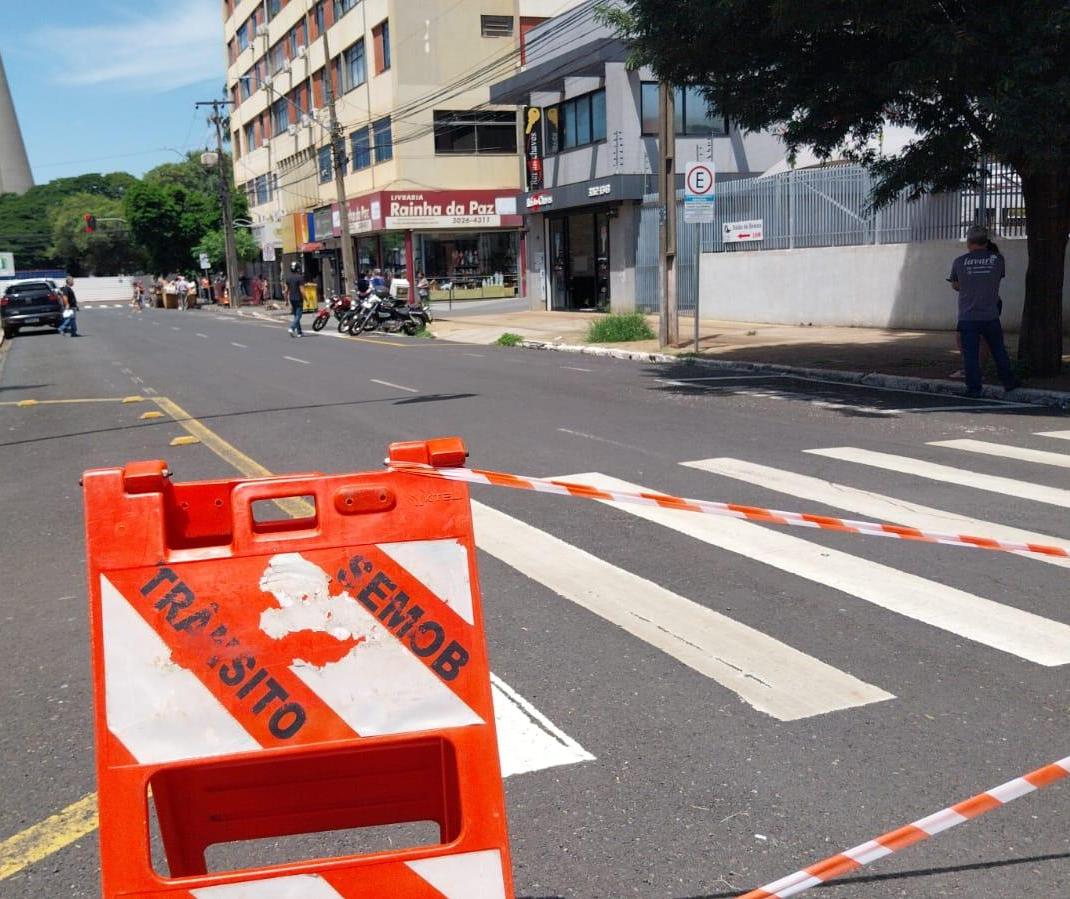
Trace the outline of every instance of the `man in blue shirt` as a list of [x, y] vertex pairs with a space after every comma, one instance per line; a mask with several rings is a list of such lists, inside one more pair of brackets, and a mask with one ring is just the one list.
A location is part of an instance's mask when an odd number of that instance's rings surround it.
[[967, 253], [954, 260], [948, 281], [958, 293], [958, 328], [961, 338], [967, 397], [978, 397], [982, 396], [982, 379], [979, 355], [981, 338], [987, 343], [1005, 389], [1009, 391], [1019, 386], [1008, 356], [999, 317], [999, 296], [1000, 284], [1005, 274], [1004, 256], [990, 250], [988, 232], [984, 227], [975, 225], [967, 233]]

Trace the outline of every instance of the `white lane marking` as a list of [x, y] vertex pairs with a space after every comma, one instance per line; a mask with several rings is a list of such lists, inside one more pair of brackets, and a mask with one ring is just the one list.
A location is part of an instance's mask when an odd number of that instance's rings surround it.
[[1066, 468], [1070, 468], [1070, 455], [970, 439], [954, 439], [942, 441], [930, 441], [929, 445], [956, 449], [1006, 459], [1012, 459]]
[[496, 675], [491, 673], [492, 694], [499, 748], [499, 756], [503, 777], [588, 761], [594, 761], [595, 757], [557, 727], [537, 709]]
[[892, 694], [864, 682], [767, 635], [616, 566], [532, 526], [478, 502], [471, 503], [478, 547], [555, 593], [614, 624], [730, 690], [754, 708], [780, 720], [795, 720], [895, 698]]
[[299, 358], [288, 356], [284, 356], [283, 358], [289, 361], [293, 362], [308, 365], [312, 363], [307, 360], [304, 360]]
[[370, 379], [371, 382], [384, 386], [412, 393], [419, 393], [417, 389], [400, 385], [382, 380], [374, 379]]
[[259, 744], [195, 675], [172, 660], [172, 650], [106, 577], [102, 575], [100, 579], [108, 728], [141, 764], [158, 764], [173, 761], [260, 750]]
[[196, 333], [196, 337], [208, 339], [208, 335], [198, 332]]
[[176, 331], [180, 331], [182, 329], [178, 326], [171, 326], [171, 329]]
[[1038, 432], [1036, 436], [1041, 436], [1058, 439], [1070, 440], [1070, 430], [1064, 430], [1061, 431]]
[[562, 369], [570, 370], [587, 373], [591, 373], [595, 371], [592, 369], [574, 366], [561, 366]]
[[154, 388], [148, 387], [144, 387], [144, 393], [155, 396], [157, 392]]
[[235, 342], [231, 342], [231, 346], [238, 348], [249, 348], [245, 345], [241, 343]]
[[662, 378], [656, 379], [656, 382], [676, 386], [685, 386], [691, 383], [708, 381], [763, 380], [771, 379], [771, 375], [747, 375], [728, 375], [687, 378], [674, 378], [668, 379]]
[[469, 353], [465, 353], [461, 355], [476, 358], [485, 358], [485, 354]]
[[603, 443], [641, 452], [648, 452], [641, 448], [594, 435], [584, 432], [577, 431], [565, 428], [557, 428], [558, 432], [598, 442]]
[[[796, 497], [878, 520], [925, 530], [985, 535], [1012, 542], [1018, 542], [1062, 545], [1070, 552], [1070, 541], [1035, 532], [1020, 529], [973, 518], [851, 487], [838, 483], [731, 458], [713, 458], [680, 463], [683, 466], [734, 479]], [[1063, 567], [1070, 567], [1070, 560], [1034, 554], [1023, 554], [1023, 558], [1045, 562]]]
[[[1047, 667], [1070, 663], [1070, 626], [917, 576], [748, 522], [700, 516], [687, 512], [652, 507], [606, 503], [631, 514], [753, 560], [787, 572], [940, 629]], [[560, 478], [606, 489], [645, 491], [651, 489], [597, 473]]]
[[913, 458], [850, 447], [836, 447], [804, 450], [807, 453], [929, 479], [973, 488], [1015, 498], [1029, 500], [1070, 509], [1070, 490], [1054, 488], [1003, 477], [982, 474]]
[[897, 414], [904, 413], [924, 413], [958, 411], [991, 411], [1022, 408], [1035, 408], [1035, 405], [1026, 403], [1017, 403], [992, 399], [987, 400], [977, 400], [970, 405], [923, 406], [889, 410]]

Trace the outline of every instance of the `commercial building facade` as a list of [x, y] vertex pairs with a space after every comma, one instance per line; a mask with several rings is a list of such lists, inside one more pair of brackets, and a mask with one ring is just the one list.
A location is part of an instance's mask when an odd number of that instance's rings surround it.
[[[507, 74], [519, 66], [521, 21], [532, 28], [541, 17], [523, 17], [524, 2], [503, 0], [224, 0], [232, 144], [236, 182], [249, 198], [254, 236], [264, 250], [265, 265], [277, 268], [296, 258], [329, 289], [340, 289], [340, 241], [353, 240], [359, 266], [423, 272], [441, 284], [503, 297], [523, 292], [522, 221], [516, 202], [521, 187], [516, 107], [489, 103], [490, 73]], [[350, 235], [342, 236], [333, 164], [342, 156]], [[327, 103], [329, 92], [334, 94], [343, 145], [332, 153]]]
[[[526, 216], [527, 293], [532, 309], [628, 311], [635, 308], [641, 207], [658, 189], [658, 85], [649, 69], [629, 69], [627, 48], [596, 18], [593, 0], [570, 13], [535, 26], [529, 33], [525, 69], [491, 87], [491, 102], [519, 104], [523, 109], [525, 191], [519, 203]], [[712, 161], [721, 180], [755, 177], [784, 156], [783, 142], [769, 133], [746, 134], [709, 109], [698, 88], [676, 89], [676, 160], [680, 171], [688, 161]]]

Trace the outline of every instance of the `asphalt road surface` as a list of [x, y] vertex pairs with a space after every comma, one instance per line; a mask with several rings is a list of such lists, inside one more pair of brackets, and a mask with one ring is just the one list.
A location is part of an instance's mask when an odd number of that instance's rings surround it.
[[[474, 486], [480, 571], [497, 699], [510, 704], [502, 753], [518, 897], [729, 897], [1069, 754], [1070, 595], [1067, 565], [1033, 557], [786, 528]], [[141, 419], [156, 397], [168, 398], [241, 453], [273, 472], [375, 470], [391, 441], [457, 434], [467, 440], [474, 466], [540, 476], [572, 476], [602, 486], [632, 485], [692, 497], [1070, 545], [1070, 417], [1031, 407], [603, 359], [396, 337], [351, 340], [327, 332], [295, 341], [277, 324], [205, 309], [183, 313], [102, 307], [80, 313], [80, 339], [28, 334], [9, 341], [0, 375], [0, 506], [3, 510], [0, 653], [5, 670], [0, 762], [0, 894], [6, 897], [97, 896], [96, 831], [78, 825], [70, 806], [95, 791], [80, 473], [137, 459], [167, 459], [178, 480], [235, 477], [236, 469], [212, 441], [170, 447], [186, 431], [170, 417]], [[1070, 787], [1058, 784], [814, 892], [827, 898], [1067, 896], [1070, 882]], [[352, 843], [327, 834], [301, 851], [343, 855]], [[268, 842], [239, 857], [256, 865], [280, 859], [280, 847]], [[17, 836], [36, 826], [30, 858]]]

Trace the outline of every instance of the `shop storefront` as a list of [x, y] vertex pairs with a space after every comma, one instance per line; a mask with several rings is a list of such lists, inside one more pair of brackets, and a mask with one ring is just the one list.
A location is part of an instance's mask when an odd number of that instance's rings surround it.
[[524, 195], [522, 202], [528, 218], [530, 299], [533, 307], [565, 311], [606, 311], [626, 308], [634, 298], [634, 263], [638, 205], [643, 196], [644, 180], [642, 176], [616, 176], [530, 192]]
[[[362, 270], [379, 269], [412, 277], [423, 271], [431, 283], [433, 298], [477, 296], [488, 297], [516, 296], [523, 290], [521, 216], [518, 212], [516, 191], [509, 189], [497, 190], [421, 191], [383, 191], [349, 200], [349, 228], [354, 241], [356, 264]], [[333, 233], [337, 237], [342, 233], [337, 206], [334, 210]]]

